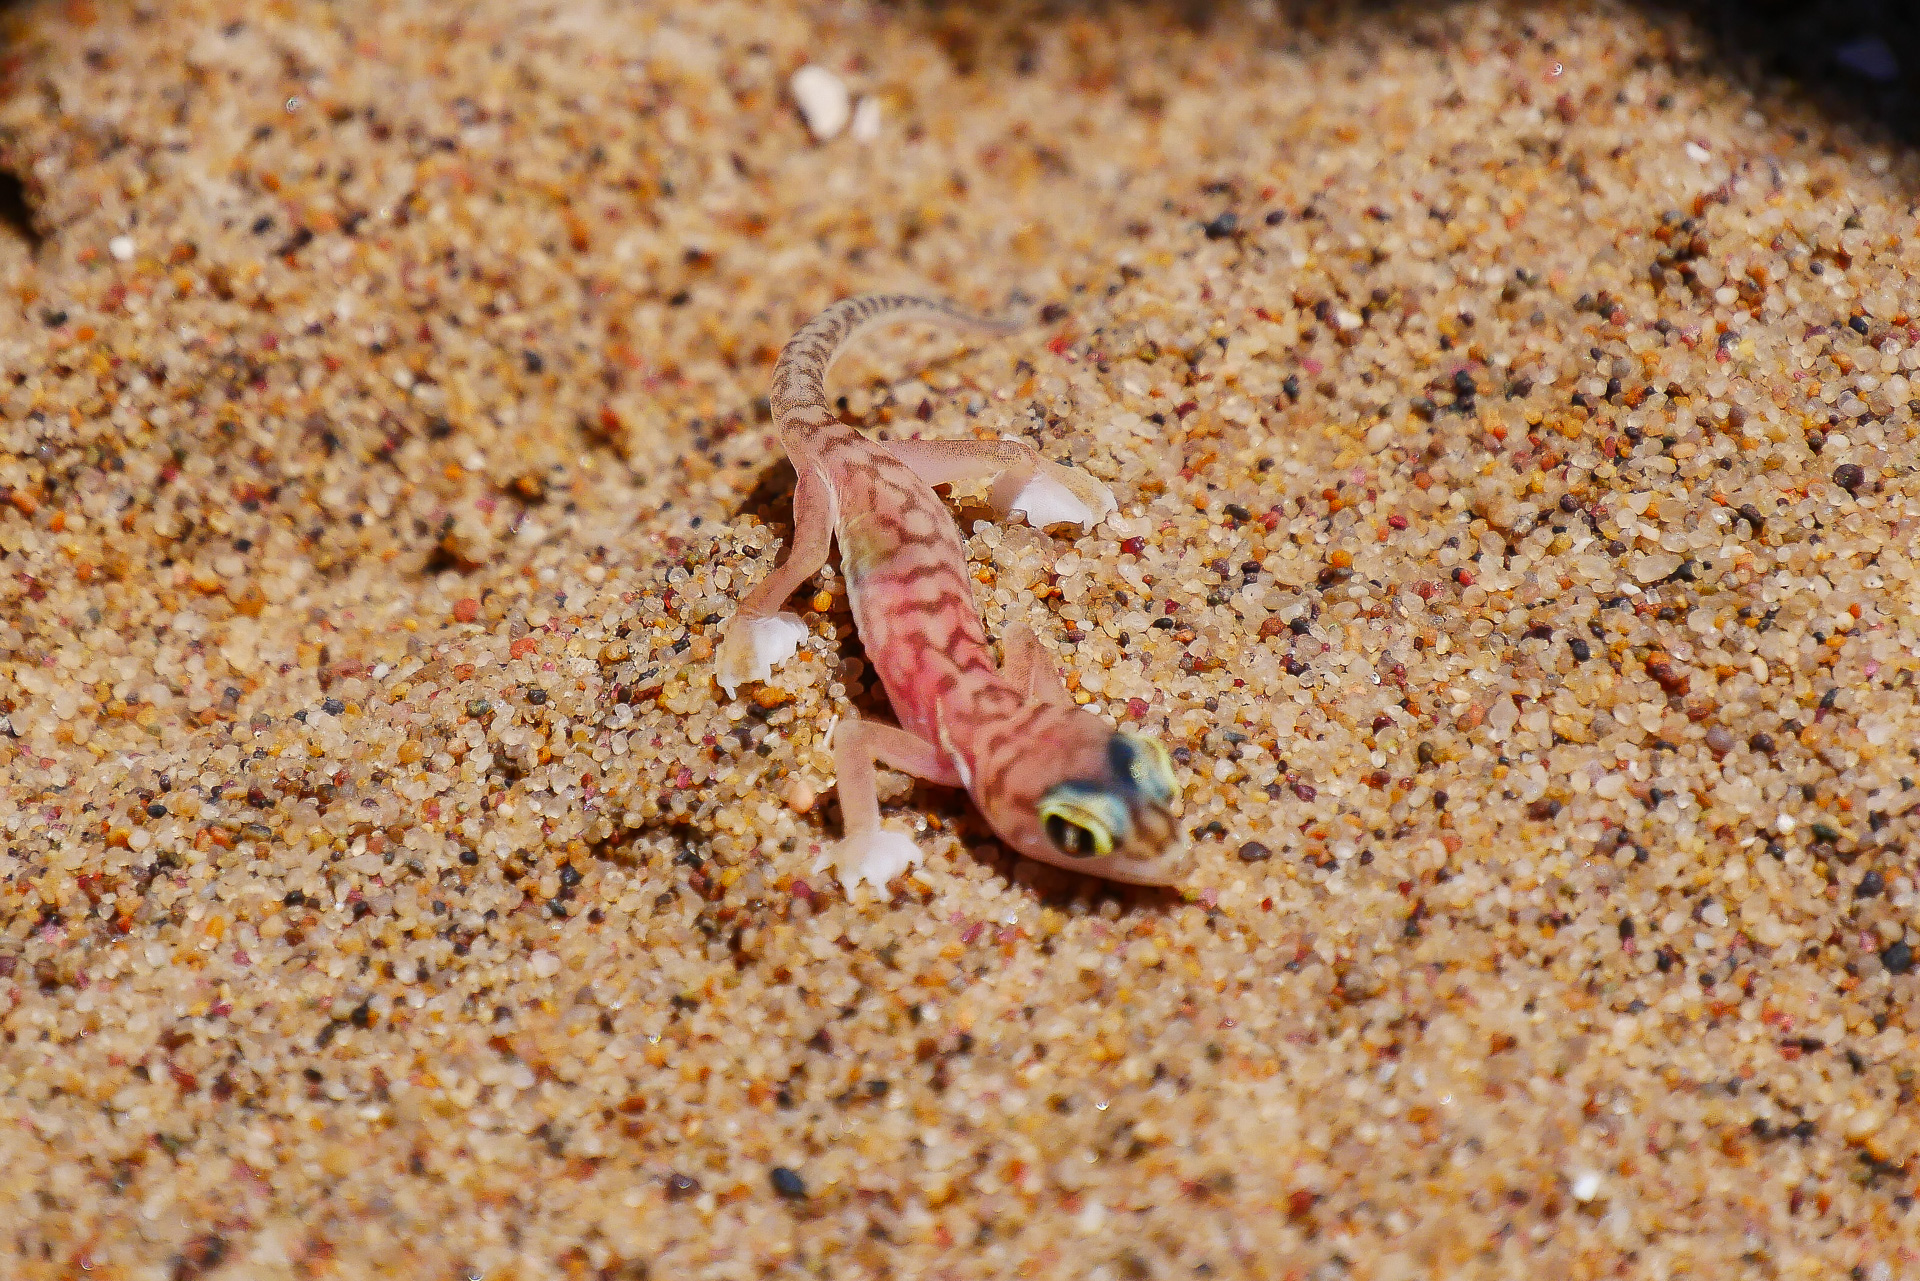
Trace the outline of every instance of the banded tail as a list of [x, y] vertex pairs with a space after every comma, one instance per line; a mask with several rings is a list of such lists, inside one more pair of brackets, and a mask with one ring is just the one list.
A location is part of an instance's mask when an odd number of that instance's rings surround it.
[[800, 442], [793, 438], [839, 424], [826, 396], [826, 377], [832, 365], [856, 333], [872, 325], [895, 321], [920, 320], [997, 334], [1018, 332], [1020, 323], [989, 319], [962, 310], [947, 301], [905, 294], [868, 294], [845, 299], [825, 309], [793, 335], [781, 352], [773, 374], [770, 403], [783, 443], [791, 454]]

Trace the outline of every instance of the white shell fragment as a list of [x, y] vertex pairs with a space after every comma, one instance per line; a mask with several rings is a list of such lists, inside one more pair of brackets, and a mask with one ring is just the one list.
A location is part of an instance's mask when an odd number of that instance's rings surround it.
[[879, 137], [882, 121], [881, 105], [879, 99], [869, 96], [861, 99], [853, 109], [849, 135], [858, 142], [867, 143], [873, 142]]
[[797, 70], [790, 80], [790, 90], [815, 140], [824, 142], [838, 135], [847, 126], [851, 113], [851, 100], [846, 86], [836, 75], [820, 66], [810, 64]]

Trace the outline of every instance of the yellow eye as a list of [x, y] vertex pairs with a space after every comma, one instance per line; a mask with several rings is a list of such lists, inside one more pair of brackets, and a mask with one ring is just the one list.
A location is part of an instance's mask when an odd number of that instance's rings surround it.
[[1045, 829], [1050, 840], [1061, 853], [1074, 858], [1084, 858], [1104, 855], [1111, 852], [1111, 840], [1104, 829], [1071, 821], [1059, 815], [1052, 815], [1045, 819]]
[[1133, 749], [1129, 765], [1132, 781], [1142, 792], [1161, 804], [1169, 803], [1174, 795], [1176, 784], [1172, 759], [1167, 749], [1157, 739], [1142, 735], [1120, 735]]

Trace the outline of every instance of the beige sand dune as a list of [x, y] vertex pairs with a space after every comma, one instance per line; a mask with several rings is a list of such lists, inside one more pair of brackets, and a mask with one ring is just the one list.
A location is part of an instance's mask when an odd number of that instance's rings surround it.
[[[1913, 158], [1723, 78], [1688, 31], [1622, 8], [1468, 4], [1376, 14], [1139, 6], [187, 3], [68, 1], [7, 9], [0, 149], [35, 223], [0, 243], [0, 1162], [0, 1274], [10, 1278], [1489, 1277], [1914, 1276], [1915, 1060], [1916, 429], [1920, 328]], [[1047, 308], [1031, 331], [978, 344], [904, 329], [865, 345], [837, 374], [847, 418], [878, 434], [1016, 434], [1110, 483], [1121, 511], [1083, 538], [992, 524], [978, 496], [956, 495], [989, 632], [1032, 623], [1095, 710], [1163, 736], [1178, 758], [1196, 868], [1177, 894], [1117, 890], [1010, 860], [958, 795], [892, 778], [887, 810], [930, 854], [886, 899], [847, 900], [814, 863], [839, 830], [824, 736], [836, 716], [882, 713], [833, 575], [797, 600], [811, 633], [794, 663], [729, 703], [711, 681], [720, 620], [783, 545], [790, 488], [761, 401], [777, 345], [832, 298], [898, 286]]]

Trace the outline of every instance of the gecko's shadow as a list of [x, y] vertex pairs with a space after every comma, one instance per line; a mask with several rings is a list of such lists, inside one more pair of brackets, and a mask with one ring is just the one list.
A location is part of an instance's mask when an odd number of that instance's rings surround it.
[[1138, 915], [1165, 916], [1186, 904], [1186, 898], [1176, 887], [1121, 884], [1033, 862], [1033, 872], [1024, 874], [1017, 867], [1013, 879], [1019, 884], [1028, 884], [1042, 905], [1065, 910], [1077, 902], [1084, 902], [1092, 913], [1098, 914], [1104, 904], [1112, 901], [1118, 908], [1117, 920], [1124, 922]]
[[761, 469], [753, 489], [746, 494], [728, 515], [731, 520], [750, 515], [757, 517], [781, 535], [783, 549], [792, 539], [791, 511], [797, 477], [790, 460], [783, 454]]

